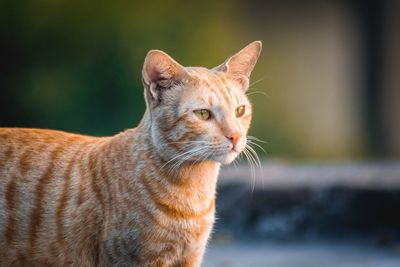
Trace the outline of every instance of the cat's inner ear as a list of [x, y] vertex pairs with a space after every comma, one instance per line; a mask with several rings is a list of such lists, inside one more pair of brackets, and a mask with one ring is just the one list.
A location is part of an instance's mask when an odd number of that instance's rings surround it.
[[214, 70], [226, 73], [227, 77], [235, 81], [246, 91], [249, 86], [249, 79], [252, 71], [257, 61], [261, 51], [262, 47], [262, 41], [256, 41], [251, 43], [234, 55], [226, 60], [223, 64], [214, 68]]
[[185, 74], [185, 68], [178, 63], [167, 54], [159, 50], [150, 50], [147, 54], [144, 63], [142, 73], [143, 82], [145, 87], [149, 92], [150, 95], [153, 100], [160, 100], [161, 98], [162, 90], [165, 90], [171, 87], [182, 79]]

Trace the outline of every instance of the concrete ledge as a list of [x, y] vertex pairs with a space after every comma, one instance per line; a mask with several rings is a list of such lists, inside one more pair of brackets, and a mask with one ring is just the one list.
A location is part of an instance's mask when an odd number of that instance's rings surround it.
[[235, 183], [240, 183], [251, 187], [254, 185], [258, 190], [263, 189], [286, 188], [313, 188], [332, 187], [336, 186], [343, 187], [380, 189], [387, 189], [400, 188], [400, 162], [396, 161], [382, 162], [353, 162], [333, 163], [307, 164], [292, 164], [276, 161], [274, 162], [263, 163], [262, 168], [255, 168], [256, 179], [252, 182], [250, 167], [245, 165], [238, 167], [229, 167], [222, 169], [219, 181], [220, 186]]
[[218, 221], [216, 225], [216, 231], [215, 238], [221, 240], [237, 239], [290, 240], [361, 239], [369, 240], [383, 244], [388, 244], [400, 241], [400, 165], [397, 161], [383, 163], [356, 163], [305, 165], [288, 165], [280, 163], [266, 163], [263, 167], [264, 179], [257, 178], [254, 188], [251, 182], [249, 171], [245, 166], [238, 168], [229, 168], [222, 171], [219, 183], [217, 206]]

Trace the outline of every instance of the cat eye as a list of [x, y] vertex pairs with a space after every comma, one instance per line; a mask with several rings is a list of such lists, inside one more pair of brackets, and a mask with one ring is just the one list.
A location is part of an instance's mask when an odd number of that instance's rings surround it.
[[236, 117], [240, 117], [244, 115], [245, 111], [246, 110], [244, 105], [240, 105], [242, 106], [238, 106], [235, 111], [235, 113]]
[[194, 110], [194, 112], [198, 118], [205, 121], [210, 119], [211, 117], [211, 111], [206, 109], [200, 109], [198, 110]]

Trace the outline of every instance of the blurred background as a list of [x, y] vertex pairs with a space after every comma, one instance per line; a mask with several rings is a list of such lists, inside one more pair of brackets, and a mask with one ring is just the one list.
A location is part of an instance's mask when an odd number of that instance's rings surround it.
[[[234, 171], [228, 168], [221, 175], [218, 207], [220, 218], [205, 266], [287, 266], [280, 259], [294, 258], [300, 266], [328, 266], [329, 261], [335, 266], [359, 266], [354, 262], [363, 262], [364, 266], [399, 266], [400, 214], [400, 168], [398, 162], [400, 155], [400, 0], [316, 0], [126, 1], [2, 0], [0, 4], [0, 125], [57, 129], [94, 135], [110, 135], [135, 126], [144, 112], [143, 88], [141, 82], [141, 67], [147, 51], [154, 48], [164, 50], [183, 65], [214, 67], [253, 40], [263, 40], [263, 52], [253, 73], [249, 94], [255, 110], [251, 134], [265, 141], [260, 144], [267, 152], [258, 151], [264, 165], [257, 169], [253, 178], [246, 163]], [[260, 263], [229, 262], [236, 251], [250, 259], [260, 259]], [[353, 253], [345, 254], [352, 249], [341, 249], [342, 240], [355, 242]], [[359, 244], [366, 240], [374, 247], [365, 248]], [[339, 242], [338, 249], [331, 249], [332, 241]], [[303, 260], [292, 257], [294, 252], [304, 256]], [[376, 255], [377, 262], [364, 255]], [[332, 258], [344, 258], [342, 265]], [[257, 251], [253, 242], [262, 242]], [[272, 263], [262, 256], [279, 260]], [[320, 243], [328, 242], [325, 251]], [[394, 261], [383, 262], [382, 258]]]

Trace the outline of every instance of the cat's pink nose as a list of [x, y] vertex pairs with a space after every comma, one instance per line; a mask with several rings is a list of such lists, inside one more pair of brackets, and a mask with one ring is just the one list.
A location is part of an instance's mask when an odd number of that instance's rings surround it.
[[234, 147], [237, 144], [240, 139], [241, 135], [238, 133], [234, 133], [228, 136], [226, 136], [232, 143]]

